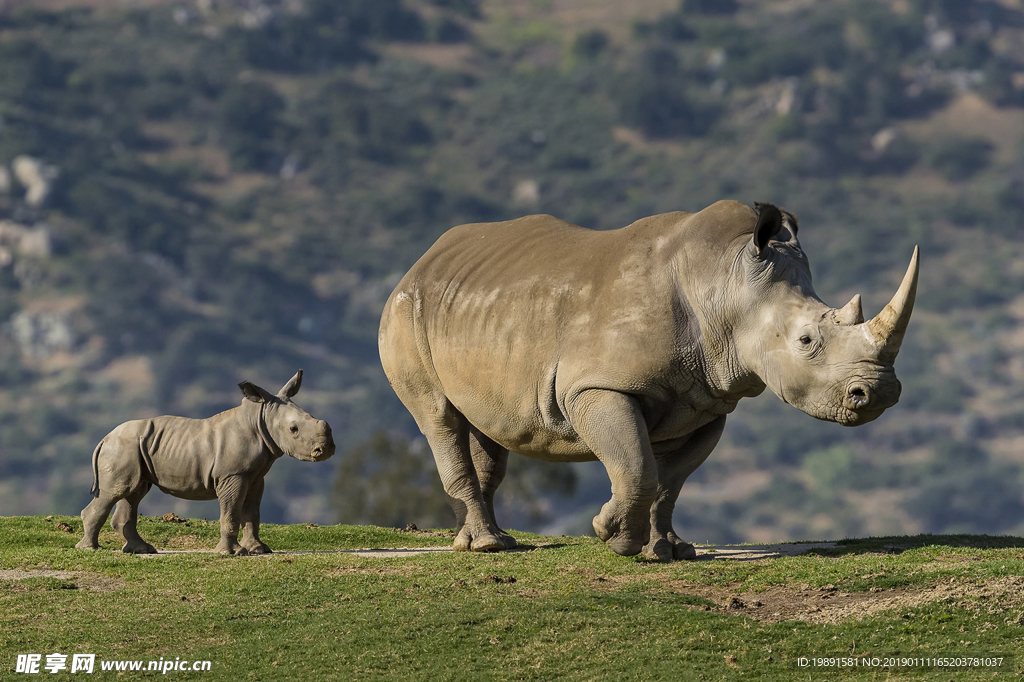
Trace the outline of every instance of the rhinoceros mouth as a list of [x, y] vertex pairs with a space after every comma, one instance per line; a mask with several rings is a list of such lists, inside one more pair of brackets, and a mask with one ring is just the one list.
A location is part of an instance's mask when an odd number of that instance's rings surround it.
[[851, 409], [843, 407], [833, 420], [844, 426], [858, 426], [872, 421], [876, 419], [884, 412], [886, 408], [871, 408]]
[[314, 446], [310, 453], [309, 460], [312, 461], [321, 461], [330, 457], [334, 454], [335, 448], [333, 442]]

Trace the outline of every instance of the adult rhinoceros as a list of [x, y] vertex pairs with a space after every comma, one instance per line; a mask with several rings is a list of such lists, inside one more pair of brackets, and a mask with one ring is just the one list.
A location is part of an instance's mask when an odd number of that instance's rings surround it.
[[721, 201], [697, 213], [674, 212], [645, 218], [619, 230], [592, 231], [543, 214], [500, 223], [463, 225], [446, 232], [398, 283], [383, 312], [379, 344], [384, 371], [431, 446], [443, 485], [458, 520], [455, 550], [493, 551], [515, 547], [515, 540], [496, 525], [492, 498], [505, 473], [508, 450], [548, 461], [602, 461], [610, 477], [612, 496], [592, 522], [596, 534], [620, 555], [644, 554], [662, 560], [694, 558], [696, 551], [673, 531], [671, 516], [683, 482], [710, 455], [739, 399], [760, 394], [766, 386], [786, 402], [815, 417], [851, 426], [871, 421], [899, 400], [900, 385], [892, 368], [913, 308], [918, 272], [917, 249], [897, 294], [878, 316], [864, 323], [859, 295], [839, 310], [826, 306], [813, 291], [808, 263], [797, 239], [797, 219], [772, 205]]

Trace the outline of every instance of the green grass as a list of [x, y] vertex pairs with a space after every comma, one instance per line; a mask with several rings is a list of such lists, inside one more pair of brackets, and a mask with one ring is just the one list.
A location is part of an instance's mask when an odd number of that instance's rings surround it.
[[[1016, 655], [1016, 673], [1024, 663], [1024, 588], [1007, 591], [1024, 573], [1024, 538], [975, 536], [926, 536], [842, 541], [835, 549], [794, 557], [749, 561], [711, 560], [667, 565], [614, 555], [594, 538], [515, 534], [528, 551], [499, 554], [430, 553], [396, 558], [373, 558], [337, 552], [340, 548], [448, 546], [451, 535], [346, 526], [265, 526], [264, 540], [277, 550], [316, 550], [320, 553], [240, 557], [188, 552], [155, 557], [125, 556], [108, 525], [98, 552], [74, 550], [82, 525], [75, 517], [0, 518], [0, 569], [74, 571], [73, 576], [0, 579], [0, 678], [28, 679], [13, 672], [17, 653], [95, 653], [99, 658], [212, 660], [210, 673], [168, 672], [175, 679], [579, 679], [678, 680], [701, 679], [1008, 679], [1014, 672], [848, 670], [827, 672], [797, 668], [798, 656], [899, 654], [915, 656], [991, 652]], [[893, 609], [819, 624], [813, 615], [773, 623], [758, 616], [786, 595], [827, 599], [834, 594], [866, 606], [879, 599], [906, 598]], [[218, 535], [215, 521], [190, 520], [188, 525], [144, 518], [139, 533], [159, 548], [212, 548]], [[123, 679], [164, 677], [151, 673], [122, 673]], [[732, 596], [749, 606], [726, 608]], [[54, 527], [63, 521], [74, 533]], [[963, 591], [941, 592], [952, 584]], [[750, 606], [763, 598], [764, 609]]]

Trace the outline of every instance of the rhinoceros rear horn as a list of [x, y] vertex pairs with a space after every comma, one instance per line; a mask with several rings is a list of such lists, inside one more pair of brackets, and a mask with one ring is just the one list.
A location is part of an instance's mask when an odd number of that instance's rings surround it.
[[869, 333], [879, 350], [879, 359], [886, 362], [891, 362], [895, 359], [903, 340], [915, 302], [919, 268], [917, 247], [915, 247], [911, 262], [898, 290], [892, 299], [878, 315], [867, 323]]
[[861, 296], [857, 294], [842, 308], [835, 312], [835, 318], [836, 322], [842, 325], [854, 325], [863, 323], [864, 319], [861, 302]]
[[299, 369], [296, 373], [281, 389], [277, 395], [281, 398], [291, 398], [298, 393], [302, 382], [303, 370]]

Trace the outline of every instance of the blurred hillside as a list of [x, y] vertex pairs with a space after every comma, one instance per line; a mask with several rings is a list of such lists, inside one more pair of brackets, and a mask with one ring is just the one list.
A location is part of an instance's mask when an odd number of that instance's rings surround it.
[[[901, 404], [870, 425], [851, 430], [813, 420], [768, 394], [740, 404], [717, 451], [684, 488], [677, 513], [686, 537], [716, 542], [932, 532], [1024, 532], [1024, 9], [1017, 0], [768, 1], [672, 0], [189, 0], [130, 3], [113, 0], [7, 1], [0, 21], [0, 514], [77, 513], [88, 500], [91, 449], [110, 428], [127, 419], [166, 413], [203, 417], [238, 404], [237, 382], [248, 378], [274, 391], [300, 366], [307, 372], [299, 404], [333, 424], [340, 454], [321, 466], [282, 460], [271, 473], [262, 515], [269, 521], [445, 523], [439, 482], [412, 422], [380, 371], [375, 337], [381, 306], [403, 273], [443, 231], [456, 224], [544, 212], [596, 229], [615, 228], [652, 213], [700, 209], [721, 198], [778, 202], [799, 216], [819, 295], [835, 306], [862, 292], [870, 316], [893, 294], [915, 244], [922, 246], [921, 292], [897, 369], [905, 387]], [[609, 486], [600, 466], [548, 465], [513, 456], [503, 504], [510, 528], [585, 533]], [[216, 509], [152, 494], [143, 511], [216, 515]]]

